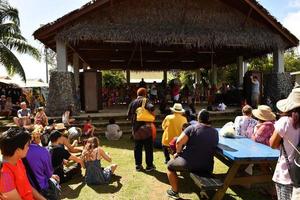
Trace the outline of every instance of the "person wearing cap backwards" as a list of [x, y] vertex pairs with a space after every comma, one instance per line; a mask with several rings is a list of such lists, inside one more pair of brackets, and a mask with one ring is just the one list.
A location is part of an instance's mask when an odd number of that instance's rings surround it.
[[[145, 108], [149, 111], [152, 112], [154, 111], [154, 106], [149, 100], [146, 96], [147, 96], [147, 92], [146, 88], [139, 88], [137, 91], [137, 98], [133, 101], [130, 103], [128, 111], [128, 119], [131, 120], [133, 135], [146, 128], [147, 128], [147, 122], [139, 121], [136, 120], [136, 111], [138, 107], [142, 106], [143, 99], [146, 98]], [[136, 171], [140, 171], [143, 169], [142, 164], [142, 155], [143, 147], [145, 148], [146, 158], [146, 171], [151, 171], [155, 170], [155, 166], [153, 164], [153, 143], [152, 136], [148, 136], [150, 137], [140, 140], [135, 139], [134, 155], [136, 168]]]
[[209, 113], [204, 109], [199, 112], [198, 116], [198, 120], [200, 123], [187, 127], [181, 134], [178, 138], [176, 144], [176, 154], [174, 155], [174, 159], [169, 161], [167, 165], [168, 170], [167, 174], [171, 188], [167, 190], [167, 195], [174, 199], [179, 199], [178, 178], [176, 172], [179, 171], [187, 171], [196, 173], [202, 176], [211, 176], [213, 171], [214, 161], [214, 156], [219, 140], [218, 134], [217, 130], [211, 127], [209, 120]]
[[293, 184], [291, 180], [288, 168], [288, 163], [285, 161], [288, 160], [291, 166], [294, 159], [294, 156], [296, 152], [292, 146], [297, 146], [300, 140], [300, 88], [296, 88], [289, 94], [288, 98], [278, 101], [276, 105], [279, 110], [283, 113], [281, 118], [275, 123], [275, 130], [270, 140], [270, 146], [273, 148], [280, 148], [281, 150], [285, 149], [287, 157], [282, 152], [278, 160], [273, 177], [273, 181], [275, 182], [278, 200], [287, 200], [294, 199], [292, 200], [300, 199], [299, 185], [295, 185], [293, 190]]
[[274, 129], [274, 122], [276, 118], [276, 116], [272, 111], [270, 107], [265, 105], [261, 105], [257, 107], [259, 108], [253, 110], [252, 113], [254, 117], [258, 119], [258, 123], [257, 124], [254, 128], [254, 131], [252, 136], [251, 139], [259, 143], [261, 143], [269, 146], [269, 140], [273, 133]]
[[173, 113], [173, 114], [166, 116], [162, 123], [162, 128], [164, 131], [162, 137], [162, 146], [165, 158], [165, 163], [167, 163], [170, 159], [169, 150], [168, 150], [170, 145], [169, 144], [171, 140], [175, 137], [179, 136], [182, 131], [183, 125], [188, 122], [187, 121], [186, 117], [182, 115], [186, 112], [185, 111], [180, 103], [175, 103], [173, 107], [170, 107], [170, 109]]

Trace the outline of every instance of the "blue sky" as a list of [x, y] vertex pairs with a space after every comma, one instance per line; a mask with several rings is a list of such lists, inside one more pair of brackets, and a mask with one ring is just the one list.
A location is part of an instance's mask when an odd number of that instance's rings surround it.
[[[7, 0], [10, 4], [18, 9], [21, 21], [21, 30], [24, 37], [34, 46], [40, 49], [42, 48], [42, 45], [32, 37], [33, 32], [40, 27], [40, 25], [48, 23], [53, 21], [67, 13], [71, 11], [80, 7], [90, 0]], [[294, 34], [300, 39], [300, 0], [259, 0], [260, 3], [274, 16], [286, 27]], [[45, 63], [42, 62], [40, 63], [32, 59], [31, 57], [22, 55], [17, 55], [23, 66], [25, 70], [26, 75], [28, 79], [33, 78], [41, 78], [44, 80], [46, 79], [45, 74]], [[7, 74], [4, 69], [0, 65], [0, 76]]]

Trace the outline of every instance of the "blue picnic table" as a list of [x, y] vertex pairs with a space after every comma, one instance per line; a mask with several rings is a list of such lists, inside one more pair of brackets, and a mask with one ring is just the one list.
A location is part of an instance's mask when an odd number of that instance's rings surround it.
[[[273, 149], [266, 145], [258, 143], [248, 138], [244, 137], [226, 138], [222, 136], [219, 136], [219, 140], [218, 149], [216, 155], [219, 160], [229, 167], [228, 171], [225, 175], [224, 183], [222, 188], [218, 189], [213, 198], [214, 200], [218, 200], [222, 199], [227, 190], [229, 186], [234, 185], [246, 185], [257, 183], [263, 183], [272, 181], [273, 170], [269, 169], [274, 169], [280, 154], [279, 150]], [[253, 164], [257, 165], [261, 167], [259, 174], [250, 175], [246, 173], [241, 173], [249, 164]]]

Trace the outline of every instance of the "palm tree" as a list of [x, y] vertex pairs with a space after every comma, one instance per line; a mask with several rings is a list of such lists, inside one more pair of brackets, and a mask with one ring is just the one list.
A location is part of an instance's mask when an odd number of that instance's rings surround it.
[[9, 75], [18, 74], [20, 75], [22, 79], [26, 82], [26, 76], [23, 68], [20, 62], [17, 58], [12, 51], [13, 50], [19, 53], [24, 54], [28, 54], [34, 57], [35, 59], [40, 60], [40, 54], [38, 50], [32, 46], [28, 44], [26, 39], [21, 35], [20, 26], [20, 22], [18, 14], [18, 10], [10, 6], [6, 0], [0, 0], [0, 65], [3, 65], [6, 69]]

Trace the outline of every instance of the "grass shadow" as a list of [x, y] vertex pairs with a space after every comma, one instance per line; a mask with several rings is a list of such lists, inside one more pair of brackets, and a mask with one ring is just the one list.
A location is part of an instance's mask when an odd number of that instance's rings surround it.
[[[113, 174], [111, 181], [108, 185], [89, 185], [89, 187], [93, 189], [93, 190], [99, 194], [109, 193], [112, 194], [118, 192], [122, 187], [123, 186], [121, 182], [120, 183], [121, 177], [122, 176], [114, 175]], [[112, 184], [115, 182], [118, 184], [116, 186]]]
[[[62, 184], [62, 192], [61, 199], [65, 198], [70, 199], [77, 199], [79, 197], [81, 190], [85, 185], [85, 183], [83, 177], [76, 176], [74, 178], [67, 182]], [[70, 186], [72, 185], [76, 185], [77, 183], [77, 186], [75, 188]]]

